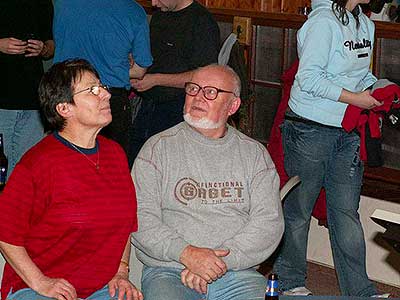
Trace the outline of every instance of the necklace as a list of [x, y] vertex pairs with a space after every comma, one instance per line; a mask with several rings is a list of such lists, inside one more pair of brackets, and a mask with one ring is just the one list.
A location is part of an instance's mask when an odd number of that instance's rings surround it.
[[71, 146], [81, 154], [91, 163], [95, 166], [97, 172], [99, 172], [100, 167], [99, 162], [99, 149], [97, 149], [97, 160], [96, 162], [92, 161], [89, 157], [76, 146], [72, 143], [68, 141], [67, 141]]

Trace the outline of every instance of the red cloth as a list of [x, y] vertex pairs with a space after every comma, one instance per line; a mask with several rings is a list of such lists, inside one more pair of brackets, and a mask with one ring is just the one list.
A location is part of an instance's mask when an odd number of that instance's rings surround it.
[[387, 112], [393, 107], [394, 108], [400, 107], [400, 104], [394, 104], [393, 100], [400, 98], [400, 87], [393, 83], [391, 83], [383, 87], [375, 89], [371, 94], [374, 98], [383, 103], [383, 105], [371, 109], [367, 115], [365, 112], [366, 110], [360, 108], [352, 105], [348, 105], [342, 123], [342, 127], [348, 132], [349, 132], [356, 128], [360, 134], [360, 156], [361, 160], [366, 161], [367, 159], [367, 151], [365, 142], [366, 138], [365, 136], [366, 126], [368, 122], [372, 138], [380, 138], [381, 136], [380, 126], [382, 115], [382, 113]]
[[[273, 126], [271, 130], [267, 148], [272, 159], [273, 160], [280, 178], [280, 188], [289, 180], [284, 168], [284, 155], [280, 125], [283, 123], [286, 110], [287, 110], [290, 93], [300, 61], [296, 60], [289, 69], [284, 72], [281, 78], [283, 84], [281, 100], [275, 116]], [[327, 217], [326, 212], [326, 197], [324, 189], [321, 189], [321, 192], [315, 204], [312, 215], [319, 220], [319, 224], [326, 224]]]
[[[98, 137], [99, 155], [91, 154], [87, 157], [62, 143], [53, 135], [49, 135], [26, 153], [13, 171], [0, 198], [0, 240], [10, 244], [25, 247], [32, 260], [46, 276], [67, 279], [75, 288], [79, 298], [85, 298], [97, 290], [105, 286], [117, 272], [124, 249], [131, 232], [137, 231], [136, 200], [135, 191], [124, 152], [118, 144], [101, 136]], [[1, 293], [2, 299], [5, 299], [11, 288], [16, 291], [27, 286], [7, 263], [3, 275]], [[99, 171], [88, 159], [95, 161], [99, 157]]]

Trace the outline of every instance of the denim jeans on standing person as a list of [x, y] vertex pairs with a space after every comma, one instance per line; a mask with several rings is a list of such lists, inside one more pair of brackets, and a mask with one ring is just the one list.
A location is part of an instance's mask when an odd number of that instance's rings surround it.
[[[51, 298], [43, 296], [39, 294], [33, 290], [29, 288], [25, 288], [17, 291], [14, 293], [10, 292], [7, 297], [7, 300], [54, 300], [54, 298]], [[118, 289], [116, 292], [114, 296], [115, 297], [110, 297], [109, 292], [108, 285], [107, 285], [102, 288], [103, 289], [98, 290], [91, 295], [84, 299], [91, 300], [114, 300], [118, 299]], [[126, 297], [123, 298], [126, 299]]]
[[35, 110], [10, 110], [0, 109], [0, 131], [3, 135], [4, 141], [4, 152], [8, 159], [8, 167], [7, 178], [9, 177], [16, 164], [27, 150], [28, 150], [40, 140], [44, 137], [44, 130], [39, 111]]
[[208, 285], [208, 289], [207, 294], [201, 294], [183, 285], [180, 278], [180, 274], [182, 270], [174, 268], [158, 267], [150, 267], [144, 266], [142, 277], [142, 291], [146, 300], [199, 300], [203, 299], [208, 300], [241, 300], [264, 299], [266, 285], [266, 281], [265, 277], [253, 269], [237, 271], [229, 271], [220, 278], [212, 283]]
[[358, 213], [363, 171], [363, 165], [359, 158], [360, 138], [355, 132], [347, 133], [341, 128], [326, 127], [307, 123], [285, 120], [282, 128], [285, 159], [285, 169], [289, 176], [299, 175], [302, 183], [290, 193], [284, 203], [285, 232], [279, 255], [273, 267], [279, 276], [281, 290], [287, 290], [297, 287], [305, 286], [307, 244], [310, 221], [313, 208], [321, 188], [324, 187], [326, 191], [327, 213], [330, 241], [341, 293], [346, 296], [370, 296], [377, 293], [375, 287], [369, 280], [366, 273], [366, 253], [364, 236]]

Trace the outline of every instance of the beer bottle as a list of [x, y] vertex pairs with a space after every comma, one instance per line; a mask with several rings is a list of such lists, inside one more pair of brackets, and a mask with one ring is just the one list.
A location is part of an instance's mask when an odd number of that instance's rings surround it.
[[278, 277], [276, 274], [272, 273], [268, 276], [267, 285], [265, 296], [265, 300], [277, 300], [279, 299], [278, 284]]
[[4, 145], [3, 134], [0, 133], [0, 191], [2, 191], [5, 185], [6, 181], [8, 165], [8, 161], [4, 153]]

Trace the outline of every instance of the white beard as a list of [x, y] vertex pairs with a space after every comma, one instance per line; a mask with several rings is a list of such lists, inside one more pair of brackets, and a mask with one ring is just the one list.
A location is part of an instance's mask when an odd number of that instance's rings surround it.
[[195, 119], [188, 113], [187, 113], [183, 115], [185, 121], [191, 126], [195, 128], [206, 129], [215, 129], [219, 128], [224, 125], [224, 120], [222, 120], [219, 122], [215, 122], [205, 117], [199, 119]]

